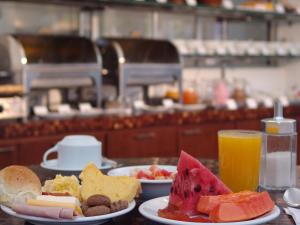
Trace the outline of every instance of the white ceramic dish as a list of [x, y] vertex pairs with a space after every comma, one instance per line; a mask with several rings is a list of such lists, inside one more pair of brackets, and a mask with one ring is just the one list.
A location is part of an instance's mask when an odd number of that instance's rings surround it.
[[208, 105], [202, 104], [185, 104], [187, 105], [180, 104], [176, 104], [175, 103], [174, 108], [181, 111], [193, 112], [194, 111], [200, 111], [204, 110], [207, 106]]
[[[45, 169], [57, 171], [82, 171], [83, 168], [76, 167], [72, 168], [70, 168], [58, 167], [57, 163], [57, 159], [51, 159], [53, 160], [48, 160], [46, 163], [44, 162], [41, 163], [40, 166]], [[102, 169], [109, 169], [117, 165], [117, 163], [115, 161], [103, 159], [102, 165], [99, 167], [97, 168]]]
[[166, 207], [168, 203], [168, 197], [159, 197], [161, 198], [157, 198], [144, 202], [139, 208], [139, 212], [145, 217], [149, 219], [163, 224], [176, 225], [229, 225], [227, 224], [236, 225], [250, 225], [263, 224], [270, 221], [275, 219], [276, 218], [280, 215], [280, 210], [276, 205], [272, 211], [264, 215], [252, 220], [244, 221], [240, 222], [220, 223], [204, 223], [186, 222], [168, 219], [160, 217], [157, 215], [157, 211]]
[[77, 113], [74, 111], [71, 112], [73, 113], [62, 113], [56, 112], [40, 115], [36, 115], [38, 116], [45, 119], [52, 120], [68, 119], [75, 117]]
[[78, 117], [96, 117], [102, 114], [103, 114], [103, 110], [102, 109], [98, 109], [94, 108], [88, 111], [79, 111], [77, 114]]
[[17, 213], [10, 208], [7, 207], [2, 205], [1, 206], [2, 211], [3, 211], [9, 215], [22, 219], [23, 219], [33, 224], [40, 225], [53, 225], [57, 224], [62, 225], [83, 225], [87, 224], [92, 225], [101, 224], [106, 222], [110, 219], [123, 215], [133, 210], [136, 204], [133, 200], [126, 209], [117, 212], [104, 215], [89, 217], [76, 217], [72, 220], [64, 219], [59, 220], [40, 217], [33, 216], [29, 216]]
[[[162, 180], [154, 180], [140, 179], [140, 181], [142, 185], [142, 192], [141, 197], [145, 199], [148, 199], [167, 195], [169, 194], [171, 185], [172, 183], [172, 179]], [[136, 169], [145, 169], [143, 170], [150, 169], [148, 168], [152, 165], [142, 165], [138, 166], [135, 166], [123, 167], [110, 170], [108, 173], [109, 176], [130, 176], [131, 172]], [[165, 169], [171, 172], [175, 172], [177, 171], [177, 167], [175, 166], [163, 165], [156, 165], [161, 169]]]

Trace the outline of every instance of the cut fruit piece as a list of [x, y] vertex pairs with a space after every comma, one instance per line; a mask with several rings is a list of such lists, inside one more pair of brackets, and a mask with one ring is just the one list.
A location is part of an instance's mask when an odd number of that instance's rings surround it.
[[239, 201], [235, 202], [229, 202], [221, 203], [218, 205], [210, 212], [209, 217], [213, 222], [234, 222], [247, 220], [255, 218], [264, 214], [270, 211], [274, 208], [275, 204], [274, 203], [267, 192], [261, 192], [263, 193], [258, 193], [254, 195], [244, 196]]
[[169, 206], [176, 207], [178, 210], [187, 215], [190, 216], [198, 214], [197, 209], [196, 211], [198, 201], [200, 196], [207, 195], [216, 195], [227, 194], [232, 193], [230, 189], [210, 171], [203, 165], [199, 161], [188, 154], [182, 150], [178, 163], [177, 170], [177, 174], [171, 188], [171, 192], [169, 198]]
[[199, 216], [195, 217], [190, 217], [179, 211], [173, 208], [167, 208], [159, 210], [158, 211], [158, 215], [161, 217], [168, 219], [181, 221], [190, 222], [198, 222], [205, 223], [212, 222], [206, 217]]
[[256, 195], [257, 193], [258, 192], [248, 191], [242, 191], [242, 192], [230, 194], [223, 195], [209, 196], [201, 196], [199, 199], [197, 206], [197, 211], [204, 214], [208, 214], [217, 206], [221, 203], [230, 202], [237, 202], [241, 200], [242, 198], [247, 197], [251, 195]]

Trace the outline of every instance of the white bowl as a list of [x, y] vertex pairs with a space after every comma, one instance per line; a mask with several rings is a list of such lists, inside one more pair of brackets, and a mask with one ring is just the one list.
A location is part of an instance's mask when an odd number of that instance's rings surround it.
[[[147, 199], [159, 197], [169, 195], [171, 186], [173, 179], [157, 180], [139, 179], [141, 183], [142, 187], [142, 191], [141, 198]], [[109, 176], [130, 176], [132, 172], [136, 169], [145, 169], [143, 170], [150, 169], [148, 168], [152, 165], [138, 165], [140, 166], [135, 166], [123, 167], [110, 170], [108, 173]], [[166, 171], [175, 172], [177, 171], [177, 167], [176, 166], [164, 165], [157, 165], [158, 168], [168, 170]]]

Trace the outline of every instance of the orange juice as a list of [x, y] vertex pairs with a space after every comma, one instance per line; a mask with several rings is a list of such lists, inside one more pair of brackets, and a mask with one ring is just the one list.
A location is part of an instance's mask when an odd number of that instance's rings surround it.
[[226, 130], [218, 132], [219, 158], [219, 166], [220, 176], [223, 182], [234, 192], [238, 192], [244, 190], [250, 190], [255, 191], [258, 185], [259, 179], [260, 160], [261, 154], [261, 149], [262, 137], [260, 132], [243, 130]]

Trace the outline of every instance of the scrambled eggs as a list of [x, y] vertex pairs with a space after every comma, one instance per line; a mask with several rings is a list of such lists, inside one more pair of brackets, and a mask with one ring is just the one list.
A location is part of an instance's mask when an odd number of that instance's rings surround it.
[[73, 176], [68, 176], [56, 175], [55, 179], [51, 180], [47, 180], [42, 188], [43, 193], [44, 192], [55, 193], [68, 193], [73, 196], [79, 199], [81, 199], [81, 194], [80, 196], [81, 188], [81, 187], [78, 180], [76, 176], [72, 175]]

